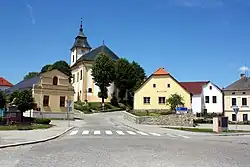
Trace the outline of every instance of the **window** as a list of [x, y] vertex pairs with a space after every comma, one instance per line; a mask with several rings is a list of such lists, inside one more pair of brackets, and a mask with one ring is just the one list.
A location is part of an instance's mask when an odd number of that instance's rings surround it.
[[156, 88], [156, 84], [153, 84], [153, 88]]
[[213, 103], [217, 103], [217, 97], [215, 96], [213, 96]]
[[232, 98], [232, 106], [236, 106], [236, 98]]
[[144, 104], [150, 104], [150, 97], [144, 97]]
[[241, 93], [244, 94], [246, 94], [246, 92]]
[[49, 96], [45, 95], [44, 94], [43, 102], [43, 106], [49, 106]]
[[212, 90], [212, 86], [209, 86], [209, 89]]
[[236, 121], [236, 114], [232, 114], [232, 121]]
[[232, 92], [232, 95], [235, 95], [235, 92]]
[[54, 76], [56, 77], [53, 77], [53, 85], [58, 85], [58, 77]]
[[88, 93], [92, 93], [92, 88], [88, 88]]
[[159, 104], [165, 104], [166, 100], [165, 97], [160, 97], [158, 98]]
[[170, 84], [167, 84], [167, 87], [170, 88]]
[[74, 62], [74, 54], [72, 57], [72, 62]]
[[79, 80], [79, 71], [77, 74], [77, 83]]
[[243, 121], [248, 121], [248, 114], [243, 114]]
[[242, 106], [247, 106], [247, 98], [242, 98]]
[[209, 103], [209, 96], [205, 96], [205, 103]]
[[75, 74], [73, 74], [73, 78], [72, 82], [75, 83]]
[[82, 80], [82, 69], [80, 72], [80, 80]]
[[60, 96], [60, 107], [65, 107], [65, 97], [64, 96]]

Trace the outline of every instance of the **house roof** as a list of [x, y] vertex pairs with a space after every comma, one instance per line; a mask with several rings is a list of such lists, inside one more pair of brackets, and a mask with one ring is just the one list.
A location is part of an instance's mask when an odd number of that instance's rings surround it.
[[202, 92], [203, 86], [209, 82], [210, 81], [200, 81], [198, 82], [180, 82], [180, 84], [184, 87], [185, 87], [186, 90], [194, 95], [197, 94], [201, 94]]
[[236, 81], [230, 85], [223, 89], [223, 90], [227, 90], [225, 91], [230, 90], [228, 91], [233, 90], [235, 91], [240, 90], [238, 91], [243, 90], [250, 90], [250, 78], [248, 77], [242, 77], [242, 78]]
[[163, 68], [160, 68], [154, 72], [153, 75], [168, 75], [170, 73], [168, 72]]
[[72, 67], [78, 63], [85, 60], [86, 61], [94, 61], [97, 56], [101, 53], [103, 53], [107, 55], [108, 56], [109, 56], [114, 60], [116, 60], [120, 58], [105, 45], [103, 43], [103, 45], [98, 47], [94, 49], [89, 52], [88, 52], [78, 59], [74, 65]]
[[4, 91], [8, 94], [13, 93], [15, 91], [23, 90], [25, 89], [29, 89], [33, 87], [33, 84], [37, 84], [39, 82], [40, 78], [40, 76], [37, 76], [33, 77], [29, 79], [23, 80], [18, 83], [10, 88], [9, 88]]
[[12, 84], [4, 78], [2, 77], [0, 77], [0, 86], [5, 86], [12, 87], [14, 85]]
[[146, 82], [153, 76], [159, 76], [168, 75], [175, 81], [185, 90], [189, 93], [190, 93], [181, 83], [180, 85], [180, 81], [179, 83], [172, 75], [169, 75], [171, 74], [164, 69], [165, 68], [160, 68], [158, 69], [145, 80], [135, 92], [139, 90], [143, 85], [145, 85]]

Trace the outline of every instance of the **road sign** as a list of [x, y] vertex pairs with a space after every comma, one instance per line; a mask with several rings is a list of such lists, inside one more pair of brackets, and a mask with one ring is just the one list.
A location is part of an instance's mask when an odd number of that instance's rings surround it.
[[67, 106], [68, 112], [72, 111], [72, 100], [67, 100]]
[[185, 107], [176, 107], [176, 111], [182, 112], [186, 112], [187, 110], [187, 108]]
[[238, 114], [239, 110], [240, 109], [236, 106], [237, 107], [233, 107], [233, 109], [236, 115]]

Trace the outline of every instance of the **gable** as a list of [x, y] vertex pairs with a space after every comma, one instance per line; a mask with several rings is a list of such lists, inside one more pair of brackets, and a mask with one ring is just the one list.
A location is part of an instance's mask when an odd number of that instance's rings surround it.
[[[218, 91], [218, 92], [222, 93], [222, 90], [216, 85], [211, 82], [209, 82], [205, 85], [203, 85], [203, 91], [207, 91], [212, 90], [214, 93], [214, 91]], [[210, 89], [210, 85], [212, 88], [213, 89]]]
[[153, 85], [153, 84], [157, 84], [156, 85], [157, 90], [159, 90], [163, 92], [168, 90], [166, 89], [170, 89], [167, 86], [167, 84], [170, 84], [170, 88], [173, 89], [181, 89], [187, 93], [190, 94], [178, 81], [169, 74], [167, 75], [151, 75], [135, 92], [135, 93], [139, 93], [145, 91], [145, 93], [150, 90], [154, 90]]

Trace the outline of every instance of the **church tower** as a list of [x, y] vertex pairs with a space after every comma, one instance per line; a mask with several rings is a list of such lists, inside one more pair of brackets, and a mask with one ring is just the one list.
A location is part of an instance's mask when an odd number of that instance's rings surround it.
[[81, 17], [80, 27], [78, 35], [75, 39], [75, 41], [71, 49], [71, 66], [83, 55], [88, 52], [92, 49], [89, 44], [87, 40], [87, 37], [84, 35], [83, 30], [82, 22], [82, 18]]

